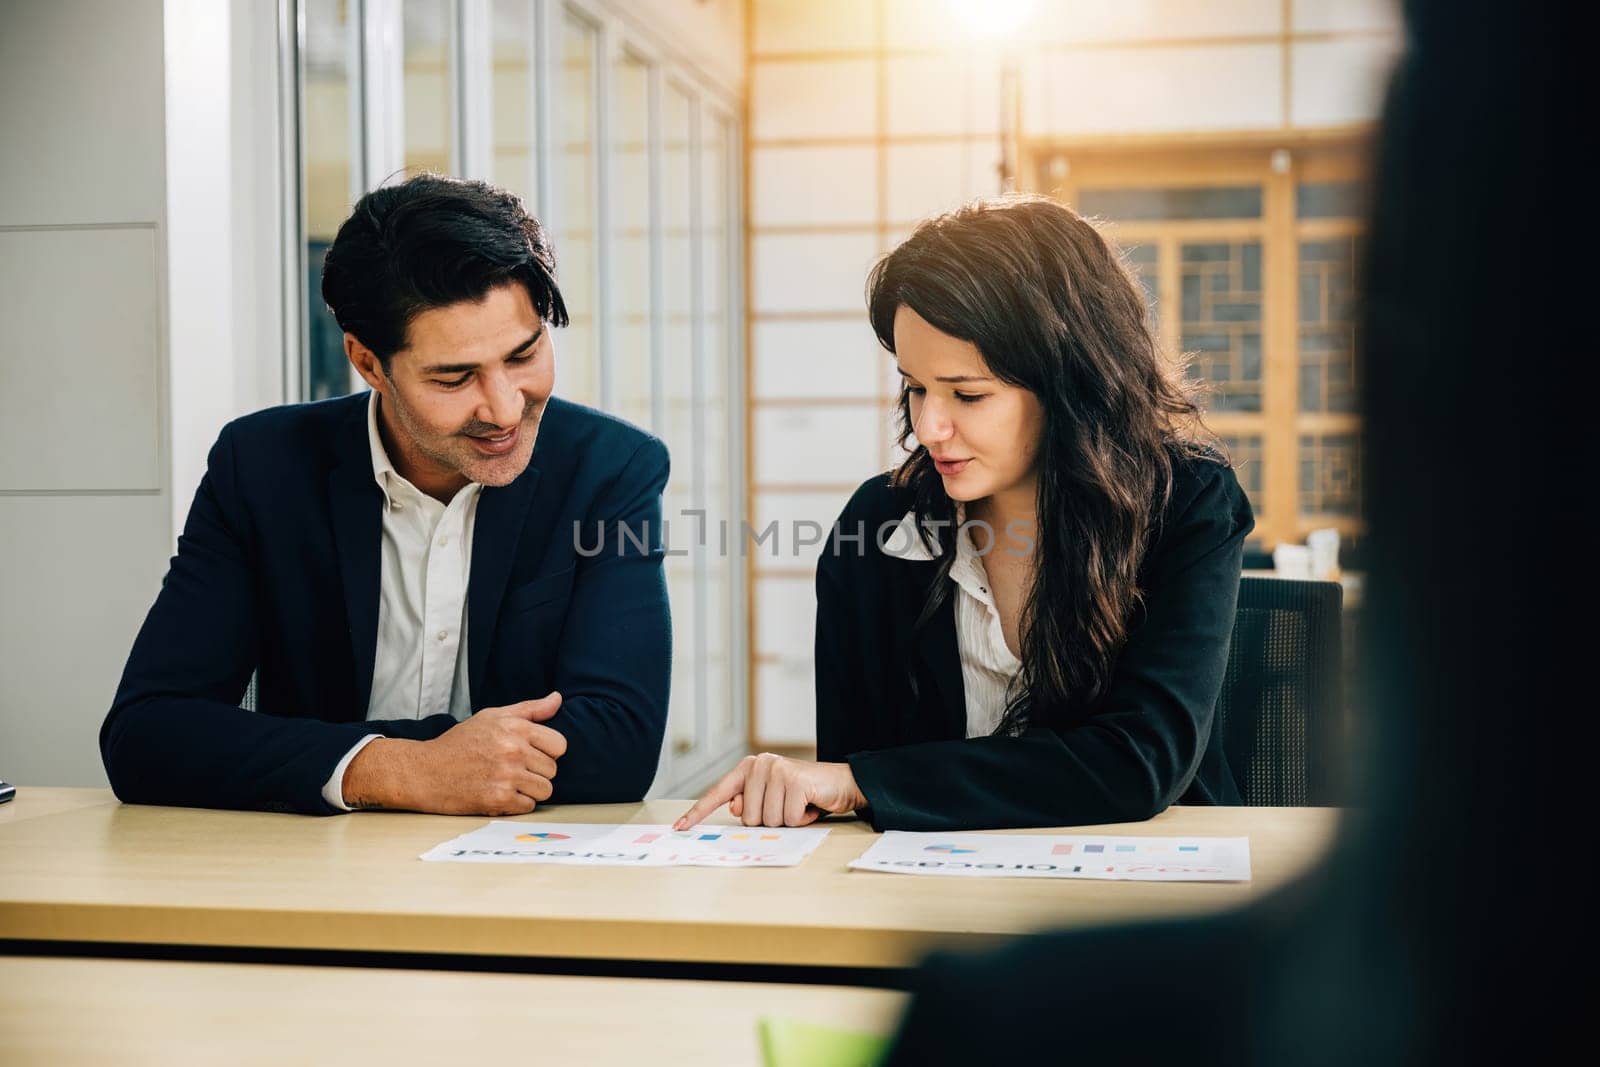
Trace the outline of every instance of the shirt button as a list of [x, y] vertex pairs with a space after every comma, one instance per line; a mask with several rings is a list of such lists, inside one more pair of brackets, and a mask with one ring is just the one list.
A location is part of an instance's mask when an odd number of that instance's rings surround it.
[[439, 641], [443, 641], [447, 639], [448, 635], [448, 631], [444, 630], [440, 630], [436, 636]]
[[401, 502], [397, 501], [393, 501], [391, 504], [391, 510], [396, 511], [402, 510], [403, 506]]
[[437, 543], [441, 547], [445, 547], [448, 543], [449, 539], [447, 535], [440, 537]]

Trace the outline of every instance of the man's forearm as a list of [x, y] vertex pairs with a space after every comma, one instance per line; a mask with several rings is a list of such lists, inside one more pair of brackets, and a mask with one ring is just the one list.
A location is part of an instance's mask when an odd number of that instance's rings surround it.
[[342, 788], [345, 803], [353, 810], [379, 808], [414, 810], [415, 805], [407, 785], [412, 780], [408, 770], [416, 751], [424, 742], [384, 737], [379, 737], [364, 747], [347, 767]]

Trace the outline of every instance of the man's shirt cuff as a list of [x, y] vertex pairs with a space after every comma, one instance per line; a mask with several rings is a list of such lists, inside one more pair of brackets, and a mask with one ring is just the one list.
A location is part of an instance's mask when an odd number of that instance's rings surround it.
[[323, 798], [331, 806], [340, 811], [353, 811], [345, 802], [343, 796], [343, 779], [349, 765], [358, 753], [368, 744], [382, 735], [374, 733], [362, 738], [343, 756], [324, 785], [322, 791]]

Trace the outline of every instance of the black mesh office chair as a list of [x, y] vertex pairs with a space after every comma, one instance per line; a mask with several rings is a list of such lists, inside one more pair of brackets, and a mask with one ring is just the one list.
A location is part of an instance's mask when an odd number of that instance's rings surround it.
[[1342, 588], [1338, 583], [1243, 577], [1228, 662], [1214, 725], [1223, 740], [1224, 751], [1246, 805], [1332, 805], [1342, 803], [1344, 732], [1341, 643]]

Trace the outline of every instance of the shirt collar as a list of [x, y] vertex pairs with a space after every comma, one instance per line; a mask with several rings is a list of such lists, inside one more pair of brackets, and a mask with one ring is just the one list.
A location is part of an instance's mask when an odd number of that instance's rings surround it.
[[[886, 555], [907, 561], [924, 562], [934, 559], [920, 535], [915, 510], [910, 510], [896, 524], [888, 536], [880, 541], [880, 548]], [[941, 550], [941, 535], [947, 527], [929, 526], [927, 531], [936, 551]], [[973, 553], [968, 537], [962, 537], [957, 542], [957, 556]], [[965, 521], [965, 504], [959, 501], [956, 505], [955, 529]]]
[[[976, 599], [992, 607], [994, 603], [992, 594], [989, 589], [985, 569], [969, 535], [959, 535], [956, 541], [956, 558], [952, 561], [949, 576], [962, 589]], [[935, 559], [919, 536], [915, 511], [908, 511], [879, 546], [886, 555], [907, 561], [926, 562]], [[965, 520], [965, 503], [957, 502], [954, 527], [957, 533]], [[943, 528], [930, 528], [928, 531], [937, 551], [941, 544], [940, 538]]]
[[369, 447], [375, 482], [384, 494], [386, 506], [392, 507], [393, 500], [390, 494], [390, 479], [398, 476], [382, 443], [378, 427], [378, 412], [379, 394], [374, 390], [369, 393], [367, 419]]
[[[375, 482], [384, 495], [386, 507], [393, 508], [396, 503], [394, 497], [397, 492], [407, 493], [419, 500], [431, 500], [395, 469], [383, 444], [378, 427], [379, 394], [374, 390], [369, 393], [367, 420], [369, 447]], [[470, 501], [482, 488], [482, 483], [470, 482], [453, 497]], [[440, 507], [449, 506], [441, 502]]]

